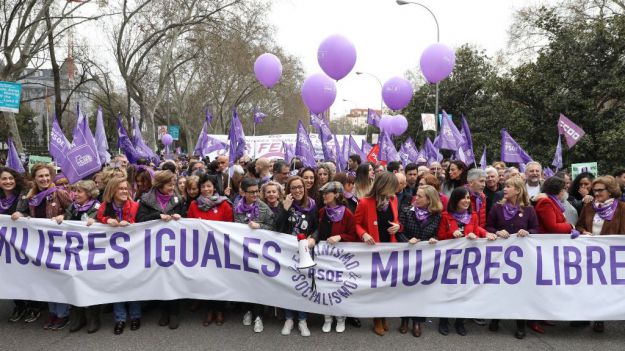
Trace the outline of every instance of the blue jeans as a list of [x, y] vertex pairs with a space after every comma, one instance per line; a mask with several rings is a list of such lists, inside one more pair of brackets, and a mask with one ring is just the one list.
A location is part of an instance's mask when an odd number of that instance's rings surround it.
[[130, 302], [119, 302], [113, 304], [113, 308], [114, 318], [116, 322], [126, 321], [127, 317], [126, 303], [128, 305], [129, 312], [130, 316], [130, 319], [137, 319], [141, 318], [141, 301], [132, 301]]
[[60, 303], [48, 302], [49, 312], [53, 314], [59, 318], [64, 318], [68, 316], [69, 315], [70, 305], [68, 304]]
[[299, 311], [295, 311], [286, 309], [284, 310], [285, 318], [287, 319], [291, 319], [291, 321], [294, 317], [295, 312], [297, 312], [298, 318], [298, 320], [306, 320], [307, 318], [307, 313], [305, 312]]

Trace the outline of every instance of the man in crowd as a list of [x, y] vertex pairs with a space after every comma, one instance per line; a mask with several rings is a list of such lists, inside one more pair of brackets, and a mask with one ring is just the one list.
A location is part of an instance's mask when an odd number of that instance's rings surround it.
[[396, 193], [398, 206], [400, 210], [409, 206], [410, 206], [412, 198], [409, 194], [404, 191], [407, 185], [406, 178], [404, 174], [400, 172], [396, 172], [395, 175], [398, 181], [399, 185]]
[[403, 165], [398, 161], [392, 161], [387, 164], [387, 171], [393, 173], [399, 173], [403, 172]]
[[410, 199], [415, 196], [418, 186], [417, 182], [418, 174], [418, 168], [417, 164], [413, 163], [408, 163], [405, 168], [406, 186], [404, 192], [409, 194]]
[[429, 170], [431, 174], [437, 177], [441, 183], [442, 184], [445, 177], [445, 172], [440, 162], [435, 161], [430, 164]]
[[359, 155], [355, 154], [353, 154], [349, 156], [348, 161], [348, 171], [351, 172], [355, 173], [357, 171], [356, 170], [361, 163], [362, 161]]
[[228, 186], [228, 164], [229, 160], [227, 156], [222, 155], [217, 157], [218, 166], [216, 175], [217, 179], [217, 192], [223, 196], [225, 190]]
[[286, 162], [282, 160], [277, 160], [273, 165], [273, 167], [272, 172], [273, 170], [272, 180], [284, 186], [286, 185], [286, 180], [288, 179], [289, 175], [289, 167]]
[[487, 216], [492, 207], [499, 201], [503, 198], [503, 186], [500, 186], [499, 181], [499, 174], [496, 168], [492, 166], [488, 166], [485, 170], [486, 174], [484, 193], [486, 197], [486, 204], [487, 202], [486, 210]]
[[484, 229], [486, 226], [486, 216], [487, 204], [486, 197], [484, 193], [487, 172], [479, 168], [475, 168], [468, 171], [467, 178], [467, 186], [469, 190], [471, 199], [471, 208], [477, 213], [478, 221], [478, 225]]
[[129, 162], [127, 158], [124, 154], [119, 154], [114, 157], [113, 162], [116, 166], [125, 171], [127, 171], [128, 166]]
[[619, 170], [613, 174], [615, 178], [621, 189], [622, 194], [621, 195], [619, 199], [621, 200], [619, 201], [625, 201], [625, 169], [621, 169], [623, 170]]
[[540, 189], [542, 184], [541, 180], [542, 170], [542, 166], [538, 162], [532, 161], [528, 163], [527, 162], [525, 170], [526, 188], [528, 192], [528, 196], [531, 198], [540, 193]]

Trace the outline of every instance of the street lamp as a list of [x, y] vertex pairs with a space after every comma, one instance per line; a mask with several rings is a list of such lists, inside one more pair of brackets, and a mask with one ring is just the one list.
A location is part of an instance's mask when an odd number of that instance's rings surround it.
[[[436, 29], [437, 43], [440, 42], [440, 33], [439, 24], [437, 19], [434, 13], [426, 6], [420, 3], [411, 1], [400, 0], [396, 0], [397, 5], [404, 5], [411, 4], [419, 6], [427, 10], [432, 16], [434, 20], [436, 25]], [[439, 83], [436, 83], [436, 91], [435, 114], [435, 118], [438, 118], [439, 95]]]
[[[372, 77], [376, 79], [380, 86], [380, 112], [382, 115], [383, 111], [383, 100], [382, 95], [383, 85], [380, 79], [375, 75], [371, 73], [359, 71], [356, 71], [358, 72], [354, 72], [358, 75], [367, 75]], [[367, 142], [371, 142], [369, 132], [369, 124], [367, 120], [366, 127], [366, 136]]]

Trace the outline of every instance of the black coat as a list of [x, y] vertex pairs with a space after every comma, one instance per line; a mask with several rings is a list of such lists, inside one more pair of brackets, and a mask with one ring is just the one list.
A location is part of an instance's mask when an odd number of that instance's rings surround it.
[[441, 219], [441, 214], [439, 213], [431, 215], [424, 223], [420, 223], [417, 219], [414, 211], [412, 207], [402, 209], [399, 215], [400, 222], [402, 225], [402, 231], [397, 236], [397, 241], [402, 242], [408, 242], [411, 238], [415, 238], [425, 242], [431, 238], [436, 238], [437, 236]]
[[142, 195], [139, 203], [139, 207], [136, 218], [136, 223], [162, 219], [159, 215], [164, 214], [171, 215], [178, 214], [182, 216], [184, 209], [182, 200], [176, 193], [172, 196], [165, 209], [162, 209], [156, 198], [155, 189], [153, 189]]
[[[296, 235], [300, 233], [306, 234], [309, 237], [313, 237], [317, 242], [319, 237], [318, 230], [318, 212], [315, 205], [310, 211], [302, 213], [296, 210], [294, 206], [291, 206], [288, 211], [284, 209], [284, 205], [280, 204], [276, 215], [274, 224], [276, 231], [287, 234]], [[298, 230], [294, 230], [297, 226]], [[294, 231], [298, 231], [295, 234]]]

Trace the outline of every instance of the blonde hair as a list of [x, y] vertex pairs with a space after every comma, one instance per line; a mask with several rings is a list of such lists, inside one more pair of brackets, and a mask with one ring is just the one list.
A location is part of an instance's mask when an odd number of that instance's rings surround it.
[[270, 186], [274, 186], [277, 188], [278, 194], [278, 201], [282, 201], [284, 198], [284, 189], [282, 185], [277, 182], [274, 181], [270, 181], [262, 185], [261, 190], [261, 198], [265, 203], [265, 192], [266, 188]]
[[[505, 185], [514, 187], [519, 193], [517, 197], [517, 204], [523, 207], [530, 206], [529, 196], [526, 188], [525, 183], [520, 177], [511, 177], [505, 181]], [[503, 205], [508, 201], [504, 197], [499, 203]]]
[[433, 214], [437, 214], [442, 212], [443, 208], [442, 201], [441, 203], [439, 192], [433, 186], [429, 185], [423, 185], [419, 186], [418, 190], [423, 190], [424, 193], [429, 202], [428, 211]]
[[96, 199], [99, 194], [100, 193], [98, 188], [97, 187], [95, 182], [91, 180], [83, 180], [76, 182], [74, 186], [78, 191], [78, 189], [82, 190], [88, 195], [90, 199]]
[[108, 180], [103, 196], [103, 202], [113, 202], [116, 193], [121, 184], [125, 182], [128, 184], [128, 182], [126, 178], [118, 177], [114, 177]]
[[154, 176], [153, 181], [153, 188], [158, 189], [162, 189], [165, 185], [171, 183], [174, 179], [175, 181], [175, 174], [172, 172], [168, 170], [164, 170], [160, 171], [157, 171]]
[[615, 198], [616, 198], [620, 197], [621, 193], [622, 193], [618, 184], [616, 180], [613, 176], [607, 175], [609, 176], [602, 176], [595, 179], [592, 183], [592, 187], [594, 187], [596, 183], [597, 184], [603, 184], [606, 188], [606, 190], [610, 193], [610, 197]]
[[366, 197], [369, 197], [375, 199], [378, 205], [384, 201], [387, 196], [391, 196], [395, 194], [398, 188], [399, 184], [396, 176], [392, 173], [387, 172], [383, 172], [376, 177], [370, 190]]
[[33, 182], [33, 185], [31, 189], [28, 193], [26, 197], [29, 199], [36, 195], [40, 191], [35, 183], [35, 180], [37, 172], [43, 169], [47, 169], [49, 172], [51, 181], [49, 187], [55, 186], [54, 182], [52, 181], [56, 175], [56, 170], [52, 165], [41, 163], [36, 163], [32, 168], [30, 174], [31, 178]]

